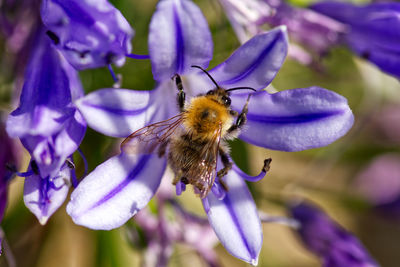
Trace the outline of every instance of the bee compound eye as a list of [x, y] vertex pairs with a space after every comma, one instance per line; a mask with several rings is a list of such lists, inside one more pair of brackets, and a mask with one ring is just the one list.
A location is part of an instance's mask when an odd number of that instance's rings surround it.
[[214, 91], [213, 90], [209, 90], [207, 93], [207, 95], [213, 95], [214, 93]]
[[231, 99], [229, 97], [225, 97], [225, 95], [222, 99], [224, 103], [226, 106], [230, 106], [231, 102]]

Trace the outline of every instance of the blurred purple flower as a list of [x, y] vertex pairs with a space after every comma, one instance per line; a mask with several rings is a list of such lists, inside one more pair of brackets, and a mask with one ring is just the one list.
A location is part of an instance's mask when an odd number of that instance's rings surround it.
[[387, 140], [395, 143], [400, 144], [400, 124], [398, 123], [400, 120], [400, 105], [396, 104], [391, 104], [383, 107], [382, 110], [373, 117], [372, 124], [379, 132], [381, 136], [380, 140]]
[[400, 219], [400, 156], [396, 154], [384, 154], [384, 155], [374, 158], [372, 162], [361, 172], [356, 177], [354, 185], [355, 190], [361, 194], [367, 201], [375, 207], [377, 211], [382, 213], [391, 218]]
[[[72, 102], [83, 95], [82, 90], [77, 72], [73, 69], [51, 45], [50, 40], [40, 30], [37, 35], [36, 43], [32, 49], [31, 56], [25, 75], [25, 82], [21, 94], [19, 107], [9, 115], [6, 128], [10, 137], [19, 137], [21, 142], [31, 155], [33, 168], [28, 171], [25, 183], [25, 196], [35, 190], [37, 194], [48, 196], [48, 194], [54, 195], [53, 189], [63, 197], [50, 198], [52, 206], [60, 206], [66, 197], [66, 193], [62, 190], [55, 189], [59, 186], [55, 181], [61, 174], [69, 182], [69, 175], [63, 175], [65, 162], [78, 147], [83, 138], [86, 128], [86, 123], [81, 115]], [[34, 205], [42, 207], [39, 201], [30, 201], [25, 203], [31, 211], [35, 209]], [[51, 214], [44, 210], [42, 215], [37, 218], [44, 224]], [[55, 187], [42, 187], [44, 183], [58, 185]], [[56, 198], [59, 203], [55, 203]], [[38, 212], [33, 213], [38, 216]]]
[[248, 0], [244, 1], [230, 0], [218, 0], [224, 9], [227, 16], [237, 36], [241, 43], [245, 42], [253, 36], [258, 33], [262, 31], [259, 27], [263, 24], [263, 20], [267, 17], [272, 15], [275, 11], [263, 0]]
[[0, 33], [2, 41], [3, 51], [5, 51], [4, 56], [1, 57], [1, 64], [8, 67], [2, 70], [2, 75], [14, 80], [14, 84], [13, 95], [18, 95], [21, 91], [22, 86], [21, 82], [26, 64], [34, 37], [35, 32], [40, 21], [39, 11], [40, 1], [38, 0], [21, 0], [17, 1], [13, 0], [6, 0], [1, 1], [0, 22]]
[[[273, 27], [285, 25], [292, 40], [313, 52], [319, 57], [325, 54], [332, 46], [336, 44], [340, 36], [340, 33], [344, 32], [346, 28], [343, 24], [323, 15], [311, 10], [302, 8], [295, 7], [282, 0], [248, 0], [244, 1], [228, 0], [220, 0], [221, 5], [223, 6], [226, 14], [232, 25], [239, 40], [243, 43], [256, 34], [263, 31], [263, 28], [266, 24]], [[294, 43], [290, 43], [289, 50], [289, 55], [303, 64], [311, 64], [314, 58], [302, 48]]]
[[303, 203], [290, 207], [291, 214], [300, 224], [298, 232], [305, 246], [321, 258], [322, 266], [327, 267], [340, 267], [344, 266], [349, 267], [368, 267], [379, 266], [370, 256], [359, 240], [331, 219], [321, 210], [315, 206], [308, 203]]
[[376, 65], [383, 71], [398, 78], [400, 77], [400, 3], [393, 2], [379, 3], [374, 3], [363, 5], [355, 5], [351, 3], [327, 1], [314, 4], [310, 8], [315, 11], [332, 18], [346, 25], [348, 29], [343, 36], [343, 40], [357, 55], [370, 61]]
[[56, 47], [60, 50], [72, 66], [79, 70], [105, 66], [109, 64], [114, 63], [121, 67], [125, 61], [125, 56], [131, 52], [131, 42], [134, 32], [119, 10], [106, 0], [43, 0], [41, 8], [41, 14], [42, 20], [47, 29], [47, 34], [51, 39]]
[[[248, 115], [247, 130], [241, 133], [240, 138], [250, 143], [273, 149], [287, 151], [296, 151], [328, 145], [342, 136], [349, 130], [353, 122], [353, 116], [345, 98], [325, 89], [317, 87], [296, 89], [270, 94], [263, 89], [269, 85], [284, 61], [287, 51], [287, 39], [285, 27], [281, 27], [268, 32], [257, 35], [239, 48], [224, 62], [208, 71], [223, 88], [249, 86], [258, 90], [251, 98]], [[77, 106], [92, 128], [116, 137], [126, 137], [145, 123], [151, 123], [164, 120], [177, 114], [176, 96], [177, 90], [175, 84], [170, 78], [177, 73], [182, 75], [185, 91], [187, 98], [204, 93], [215, 86], [204, 73], [194, 69], [190, 65], [199, 65], [206, 69], [212, 57], [213, 44], [207, 22], [198, 7], [188, 0], [164, 0], [159, 3], [151, 21], [149, 36], [149, 52], [154, 77], [159, 83], [156, 89], [150, 92], [107, 89], [94, 92], [77, 101]], [[156, 155], [136, 155], [121, 153], [100, 165], [84, 179], [72, 194], [67, 210], [75, 223], [94, 229], [111, 229], [121, 226], [147, 204], [158, 188], [167, 166], [167, 160]], [[210, 223], [222, 243], [231, 254], [247, 262], [256, 264], [262, 243], [262, 229], [256, 206], [244, 180], [256, 181], [265, 176], [264, 171], [255, 177], [248, 176], [235, 165], [224, 179], [230, 190], [225, 192], [215, 186], [203, 202]], [[231, 94], [233, 109], [240, 111], [249, 94]], [[97, 116], [110, 117], [101, 124], [91, 119]]]
[[[208, 266], [213, 267], [219, 266], [216, 255], [214, 251], [214, 246], [218, 243], [218, 239], [206, 218], [200, 217], [185, 210], [174, 198], [174, 194], [171, 185], [170, 179], [164, 179], [161, 184], [156, 196], [157, 206], [157, 214], [150, 213], [147, 207], [143, 209], [135, 216], [135, 222], [144, 233], [144, 239], [146, 246], [144, 257], [145, 266], [165, 266], [173, 252], [175, 243], [183, 244], [195, 250], [207, 264]], [[169, 216], [171, 211], [173, 212], [173, 217]], [[134, 242], [138, 240], [131, 240]]]
[[[313, 10], [305, 9], [292, 6], [284, 1], [276, 0], [264, 0], [273, 10], [272, 16], [265, 16], [262, 22], [273, 26], [286, 25], [289, 33], [292, 40], [304, 46], [315, 53], [319, 56], [325, 55], [338, 41], [341, 33], [343, 33], [346, 29], [345, 25]], [[303, 60], [303, 63], [311, 63]]]

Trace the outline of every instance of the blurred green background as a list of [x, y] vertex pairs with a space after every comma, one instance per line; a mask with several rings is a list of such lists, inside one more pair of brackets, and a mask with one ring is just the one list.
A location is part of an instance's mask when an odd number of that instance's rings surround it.
[[[255, 174], [259, 170], [261, 161], [267, 156], [273, 159], [270, 173], [261, 181], [255, 184], [249, 184], [259, 209], [269, 214], [286, 216], [285, 202], [295, 196], [308, 198], [323, 207], [329, 215], [357, 236], [382, 266], [399, 267], [400, 237], [400, 222], [381, 217], [372, 211], [367, 203], [358, 196], [352, 183], [355, 175], [376, 156], [389, 152], [400, 154], [399, 145], [387, 140], [375, 130], [374, 120], [384, 107], [392, 104], [400, 105], [399, 82], [384, 74], [368, 63], [356, 58], [344, 48], [335, 48], [322, 62], [324, 69], [318, 71], [298, 63], [288, 58], [273, 82], [275, 89], [282, 90], [316, 85], [338, 92], [347, 98], [356, 118], [355, 125], [346, 136], [327, 147], [292, 153], [266, 150], [245, 144], [239, 140], [232, 142], [232, 156], [235, 162], [248, 173]], [[65, 211], [65, 203], [53, 216], [45, 226], [41, 226], [24, 205], [22, 200], [23, 178], [17, 178], [11, 183], [8, 208], [2, 224], [9, 248], [17, 261], [17, 266], [64, 267], [109, 267], [140, 266], [144, 248], [129, 241], [127, 226], [111, 231], [93, 231], [73, 224]], [[264, 242], [258, 266], [311, 266], [320, 266], [318, 259], [302, 246], [293, 230], [285, 226], [274, 224], [263, 224]], [[223, 61], [240, 45], [230, 25], [217, 1], [207, 0], [195, 0], [207, 18], [213, 35], [214, 45], [214, 58], [209, 66], [212, 67]], [[113, 4], [122, 12], [136, 32], [133, 42], [133, 53], [147, 54], [147, 42], [148, 26], [157, 1], [113, 0]], [[122, 88], [149, 90], [155, 87], [149, 61], [128, 59], [126, 65], [114, 71], [123, 75]], [[89, 163], [89, 171], [109, 157], [120, 140], [105, 137], [89, 128], [81, 147]], [[81, 76], [86, 93], [101, 88], [111, 87], [113, 82], [106, 68], [82, 71]], [[168, 266], [205, 266], [205, 262], [187, 247], [177, 244]], [[10, 111], [10, 92], [14, 84], [11, 77], [7, 76], [7, 71], [1, 71], [0, 76], [0, 94], [2, 111]], [[195, 213], [205, 216], [199, 201], [189, 190], [177, 199]], [[216, 248], [221, 266], [247, 266], [247, 264], [233, 257], [219, 244]], [[83, 163], [79, 156], [75, 155], [79, 175], [83, 174]], [[24, 151], [22, 169], [27, 166], [28, 155]], [[0, 259], [0, 266], [8, 266], [6, 259], [4, 255]], [[294, 1], [302, 6], [305, 1]]]

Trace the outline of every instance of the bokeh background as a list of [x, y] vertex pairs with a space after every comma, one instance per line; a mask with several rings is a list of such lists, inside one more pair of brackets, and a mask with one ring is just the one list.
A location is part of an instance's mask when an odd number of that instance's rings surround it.
[[[272, 215], [287, 216], [286, 203], [293, 199], [305, 198], [322, 207], [334, 220], [357, 236], [376, 260], [383, 266], [394, 267], [399, 266], [400, 254], [400, 215], [381, 212], [362, 194], [367, 186], [358, 177], [377, 157], [388, 154], [400, 158], [400, 87], [397, 80], [383, 73], [369, 63], [357, 58], [344, 47], [336, 47], [320, 61], [319, 69], [302, 65], [288, 57], [272, 84], [276, 90], [282, 90], [317, 85], [334, 91], [346, 97], [355, 115], [355, 124], [347, 135], [327, 147], [298, 152], [282, 152], [268, 150], [245, 144], [239, 140], [232, 142], [232, 158], [247, 173], [256, 174], [263, 159], [270, 156], [273, 160], [270, 171], [262, 181], [249, 184], [259, 210]], [[0, 266], [13, 265], [12, 253], [16, 266], [65, 267], [110, 267], [141, 266], [145, 246], [144, 240], [131, 233], [136, 226], [133, 218], [126, 226], [110, 231], [94, 231], [75, 225], [65, 211], [65, 203], [53, 216], [45, 226], [41, 226], [24, 205], [22, 198], [23, 178], [17, 177], [10, 183], [9, 203], [2, 225], [6, 238], [4, 246], [5, 253], [0, 258]], [[258, 266], [311, 266], [320, 266], [319, 259], [304, 247], [293, 229], [287, 226], [273, 223], [263, 223], [264, 241]], [[194, 0], [204, 13], [209, 23], [213, 36], [215, 53], [210, 68], [225, 59], [240, 45], [219, 3], [211, 0]], [[18, 101], [18, 89], [21, 85], [21, 76], [10, 67], [17, 61], [26, 62], [26, 55], [18, 54], [8, 48], [8, 40], [0, 35], [0, 108], [4, 119]], [[148, 26], [157, 0], [111, 0], [113, 4], [122, 12], [136, 32], [133, 42], [134, 53], [147, 55], [147, 42]], [[114, 154], [120, 140], [106, 137], [88, 128], [81, 147], [88, 161], [89, 171]], [[122, 74], [122, 88], [149, 90], [156, 86], [152, 78], [150, 62], [146, 60], [127, 59], [126, 64], [115, 72]], [[101, 88], [112, 87], [113, 81], [106, 68], [80, 72], [86, 93]], [[207, 266], [204, 262], [190, 247], [177, 243], [168, 266]], [[189, 189], [178, 200], [184, 207], [200, 216], [205, 216], [200, 202]], [[217, 242], [215, 248], [221, 266], [248, 266], [232, 256]], [[16, 140], [19, 149], [20, 169], [25, 170], [28, 164], [29, 155]], [[79, 155], [74, 155], [79, 176], [83, 174], [83, 161]], [[15, 9], [1, 10], [12, 17], [18, 6], [18, 1], [14, 1]], [[306, 5], [306, 1], [292, 1], [297, 5]], [[392, 173], [394, 179], [400, 180], [400, 173]], [[27, 14], [34, 10], [26, 10]]]

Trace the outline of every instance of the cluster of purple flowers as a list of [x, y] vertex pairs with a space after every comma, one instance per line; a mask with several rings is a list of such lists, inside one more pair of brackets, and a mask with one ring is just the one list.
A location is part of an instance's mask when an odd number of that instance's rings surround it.
[[[124, 138], [145, 125], [168, 119], [177, 114], [176, 97], [177, 89], [171, 78], [178, 73], [182, 78], [187, 100], [215, 87], [206, 74], [190, 67], [196, 65], [207, 69], [213, 56], [213, 41], [207, 22], [200, 9], [191, 0], [160, 0], [149, 25], [148, 47], [153, 76], [157, 87], [149, 91], [109, 88], [100, 89], [85, 95], [78, 74], [79, 70], [115, 65], [122, 66], [127, 56], [131, 56], [131, 40], [135, 33], [120, 12], [106, 0], [43, 0], [26, 71], [18, 108], [9, 115], [6, 124], [8, 136], [19, 139], [31, 156], [28, 170], [18, 175], [25, 176], [24, 203], [36, 216], [41, 224], [45, 224], [51, 216], [65, 201], [72, 184], [74, 188], [66, 210], [75, 223], [93, 229], [110, 230], [121, 226], [145, 207], [155, 194], [162, 181], [172, 177], [166, 170], [168, 160], [157, 155], [128, 154], [123, 151], [100, 164], [79, 183], [76, 177], [72, 156], [83, 140], [87, 126], [107, 136]], [[254, 145], [279, 151], [299, 151], [328, 145], [346, 134], [352, 126], [354, 118], [346, 99], [334, 92], [316, 86], [282, 91], [271, 94], [264, 89], [270, 84], [281, 67], [288, 53], [288, 32], [301, 42], [323, 54], [332, 44], [343, 41], [357, 54], [373, 62], [387, 73], [398, 76], [396, 39], [399, 33], [395, 29], [384, 27], [389, 23], [398, 25], [398, 4], [374, 4], [364, 7], [335, 3], [323, 3], [312, 6], [312, 10], [300, 10], [279, 1], [249, 1], [248, 9], [254, 8], [263, 13], [253, 20], [254, 36], [244, 42], [228, 59], [208, 71], [221, 87], [250, 87], [255, 89], [248, 108], [246, 128], [238, 138]], [[265, 171], [252, 178], [234, 165], [232, 170], [223, 178], [230, 189], [222, 194], [218, 182], [202, 202], [209, 222], [220, 241], [232, 255], [253, 265], [257, 264], [263, 238], [261, 223], [256, 206], [245, 181], [258, 181], [264, 177]], [[292, 215], [300, 224], [299, 232], [306, 245], [323, 259], [324, 266], [377, 266], [359, 242], [320, 211], [306, 204], [291, 208]], [[0, 171], [2, 186], [0, 193], [0, 219], [4, 211], [7, 177], [4, 163], [10, 160], [12, 156], [0, 154]], [[246, 101], [248, 94], [232, 93], [232, 108], [239, 112]], [[220, 1], [229, 10], [228, 17], [238, 25], [234, 1]], [[269, 31], [259, 32], [263, 22], [277, 27]], [[186, 224], [201, 225], [195, 220], [188, 219], [179, 207]], [[204, 256], [214, 260], [214, 255], [204, 248]], [[149, 232], [161, 231], [159, 227], [152, 228], [144, 223]], [[174, 240], [188, 241], [182, 232]], [[312, 20], [316, 14], [324, 19], [318, 22]], [[143, 212], [139, 218], [147, 217]], [[4, 134], [0, 132], [3, 144]]]

